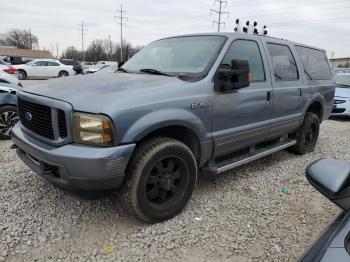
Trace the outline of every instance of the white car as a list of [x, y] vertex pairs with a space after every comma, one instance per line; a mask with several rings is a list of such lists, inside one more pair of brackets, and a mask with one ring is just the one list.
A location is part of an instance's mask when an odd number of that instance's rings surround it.
[[342, 74], [338, 74], [335, 76], [336, 82], [336, 86], [334, 102], [332, 113], [331, 115], [334, 116], [350, 116], [350, 73], [340, 73]]
[[111, 65], [101, 64], [97, 64], [92, 66], [91, 65], [88, 69], [84, 69], [83, 72], [85, 74], [91, 74], [101, 70], [110, 66]]
[[26, 64], [18, 65], [13, 66], [18, 70], [19, 79], [23, 80], [29, 78], [44, 78], [61, 77], [72, 76], [77, 73], [73, 70], [73, 66], [66, 65], [62, 64], [59, 60], [49, 59], [38, 59], [30, 62]]
[[9, 74], [5, 72], [0, 70], [0, 83], [13, 84], [17, 85], [22, 86], [22, 85], [19, 80], [17, 74]]

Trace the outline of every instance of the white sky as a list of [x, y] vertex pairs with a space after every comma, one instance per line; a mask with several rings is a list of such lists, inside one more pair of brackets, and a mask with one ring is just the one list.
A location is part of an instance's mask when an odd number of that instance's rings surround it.
[[[330, 57], [333, 51], [336, 57], [345, 57], [350, 56], [350, 0], [296, 0], [292, 1], [284, 0], [228, 0], [228, 6], [223, 10], [230, 12], [230, 17], [222, 16], [226, 26], [222, 31], [233, 31], [235, 19], [258, 21], [259, 25], [266, 24], [269, 28], [270, 35], [320, 47], [327, 50]], [[0, 22], [0, 34], [12, 28], [28, 29], [30, 27], [33, 33], [39, 37], [40, 47], [49, 49], [59, 43], [60, 53], [68, 46], [75, 46], [81, 50], [81, 40], [78, 30], [78, 25], [83, 19], [88, 29], [86, 39], [87, 43], [97, 38], [106, 38], [110, 35], [114, 41], [120, 41], [120, 29], [113, 17], [120, 8], [121, 0], [24, 0], [8, 1], [2, 0], [0, 4], [1, 15]], [[124, 29], [125, 39], [136, 45], [143, 45], [162, 37], [188, 33], [211, 32], [217, 31], [212, 22], [218, 17], [214, 14], [210, 15], [210, 9], [219, 7], [217, 2], [214, 7], [213, 0], [178, 0], [174, 1], [158, 0], [123, 0], [123, 6], [127, 11], [128, 20]]]

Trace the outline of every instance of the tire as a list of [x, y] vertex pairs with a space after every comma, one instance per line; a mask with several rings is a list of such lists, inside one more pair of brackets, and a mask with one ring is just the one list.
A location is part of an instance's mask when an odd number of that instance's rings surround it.
[[188, 147], [179, 141], [171, 138], [158, 137], [145, 142], [138, 147], [133, 157], [127, 170], [127, 179], [122, 189], [122, 197], [123, 203], [127, 210], [130, 211], [140, 219], [148, 223], [157, 223], [171, 218], [178, 214], [186, 205], [192, 195], [197, 179], [197, 165], [194, 155]]
[[69, 73], [66, 71], [60, 71], [58, 75], [58, 77], [65, 77], [69, 76]]
[[318, 116], [316, 114], [309, 112], [306, 113], [306, 114], [303, 122], [299, 129], [295, 135], [295, 137], [297, 140], [297, 144], [289, 148], [288, 150], [293, 153], [297, 155], [302, 155], [313, 152], [317, 143], [318, 138], [319, 134], [320, 121]]
[[19, 120], [19, 119], [16, 106], [2, 106], [4, 107], [0, 107], [0, 140], [6, 140], [10, 139], [10, 132], [12, 128]]
[[18, 73], [19, 80], [25, 80], [27, 78], [27, 74], [24, 70], [20, 69], [19, 68]]

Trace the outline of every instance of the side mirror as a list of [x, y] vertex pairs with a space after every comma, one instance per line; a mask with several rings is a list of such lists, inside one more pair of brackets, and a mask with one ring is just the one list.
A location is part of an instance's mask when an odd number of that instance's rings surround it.
[[308, 167], [306, 171], [306, 175], [308, 180], [311, 185], [330, 200], [341, 208], [345, 211], [350, 211], [350, 164], [346, 162], [337, 160], [326, 159], [322, 159], [315, 162]]
[[230, 68], [219, 68], [216, 73], [214, 78], [215, 86], [215, 91], [220, 92], [230, 91], [247, 87], [250, 85], [250, 77], [249, 62], [245, 60], [232, 60]]

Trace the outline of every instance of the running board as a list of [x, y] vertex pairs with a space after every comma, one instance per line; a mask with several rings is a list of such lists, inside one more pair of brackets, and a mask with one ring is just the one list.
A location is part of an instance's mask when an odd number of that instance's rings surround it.
[[288, 139], [286, 140], [282, 140], [276, 143], [262, 148], [256, 149], [254, 147], [250, 149], [250, 153], [247, 153], [243, 155], [229, 159], [227, 159], [217, 162], [213, 163], [209, 166], [203, 169], [205, 173], [213, 175], [219, 174], [229, 170], [235, 168], [253, 161], [266, 156], [277, 152], [292, 146], [298, 142], [295, 140]]

